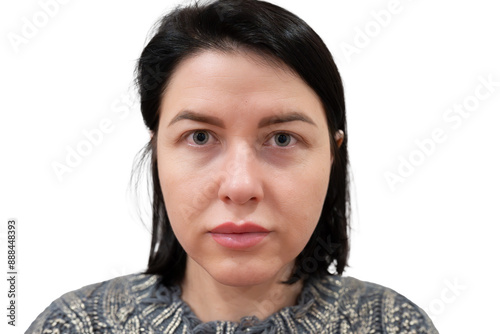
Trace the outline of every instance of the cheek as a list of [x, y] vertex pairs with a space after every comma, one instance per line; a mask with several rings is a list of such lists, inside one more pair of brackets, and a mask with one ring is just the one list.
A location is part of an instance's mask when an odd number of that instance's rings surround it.
[[[159, 155], [158, 168], [160, 183], [167, 212], [173, 230], [180, 242], [184, 245], [183, 241], [194, 240], [199, 232], [199, 226], [197, 226], [197, 219], [209, 205], [217, 193], [219, 173], [212, 173], [205, 168], [189, 169], [190, 164], [183, 163], [182, 160], [170, 159], [165, 159], [161, 160]], [[174, 164], [170, 161], [178, 161]]]
[[[321, 214], [328, 186], [330, 174], [330, 161], [322, 159], [320, 161], [312, 162], [299, 173], [295, 173], [285, 178], [277, 179], [274, 191], [278, 210], [283, 219], [282, 226], [290, 236], [289, 239], [289, 247], [304, 247], [315, 229]], [[318, 166], [323, 166], [323, 168], [318, 168]]]
[[178, 229], [178, 226], [184, 226], [188, 229], [190, 217], [195, 214], [198, 200], [192, 190], [196, 188], [196, 178], [188, 177], [189, 173], [183, 172], [179, 164], [170, 163], [171, 160], [167, 159], [159, 154], [158, 161], [158, 169], [160, 184], [167, 213], [171, 224], [176, 234], [183, 231]]

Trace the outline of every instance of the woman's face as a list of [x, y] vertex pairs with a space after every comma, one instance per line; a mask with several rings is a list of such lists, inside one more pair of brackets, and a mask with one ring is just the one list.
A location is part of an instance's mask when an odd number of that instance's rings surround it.
[[299, 77], [275, 65], [271, 65], [257, 55], [240, 51], [229, 53], [207, 51], [182, 61], [173, 75], [162, 100], [157, 142], [157, 150], [159, 177], [167, 211], [174, 233], [188, 255], [188, 267], [195, 266], [222, 284], [237, 286], [245, 286], [264, 283], [291, 269], [295, 259], [309, 240], [318, 222], [327, 190], [332, 160], [327, 123], [320, 99]]

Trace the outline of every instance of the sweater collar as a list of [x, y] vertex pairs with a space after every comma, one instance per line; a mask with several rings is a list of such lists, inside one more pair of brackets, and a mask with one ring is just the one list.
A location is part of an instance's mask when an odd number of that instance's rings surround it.
[[[332, 297], [338, 297], [338, 290], [341, 285], [338, 277], [332, 277], [320, 279], [314, 278], [307, 279], [300, 294], [296, 305], [283, 308], [262, 321], [254, 316], [243, 317], [240, 322], [224, 321], [217, 321], [203, 322], [196, 316], [187, 303], [181, 299], [181, 290], [179, 286], [163, 286], [160, 276], [154, 285], [149, 298], [142, 299], [142, 303], [151, 303], [156, 304], [160, 303], [173, 308], [171, 314], [179, 316], [189, 329], [189, 332], [201, 334], [208, 333], [274, 333], [278, 331], [291, 332], [298, 327], [300, 327], [300, 323], [307, 323], [316, 327], [320, 328], [324, 326], [330, 317], [324, 316], [332, 312], [331, 304], [322, 302], [325, 298], [331, 300]], [[334, 288], [332, 291], [332, 284]]]

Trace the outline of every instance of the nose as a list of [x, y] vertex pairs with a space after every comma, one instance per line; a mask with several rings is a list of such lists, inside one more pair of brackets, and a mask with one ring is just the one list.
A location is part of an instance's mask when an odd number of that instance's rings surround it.
[[259, 166], [258, 160], [254, 151], [247, 145], [239, 145], [226, 152], [226, 156], [224, 160], [224, 176], [220, 185], [218, 196], [223, 202], [241, 205], [251, 202], [257, 203], [261, 201], [264, 195], [263, 191], [262, 176]]

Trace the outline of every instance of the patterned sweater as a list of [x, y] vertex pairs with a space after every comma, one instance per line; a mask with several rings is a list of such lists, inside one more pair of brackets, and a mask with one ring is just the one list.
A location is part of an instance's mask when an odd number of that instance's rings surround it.
[[406, 298], [392, 290], [373, 283], [365, 282], [349, 277], [329, 276], [322, 279], [310, 279], [305, 282], [297, 305], [284, 308], [262, 321], [255, 317], [244, 317], [239, 323], [227, 321], [214, 321], [202, 323], [180, 297], [181, 292], [179, 287], [166, 287], [159, 283], [161, 277], [153, 275], [132, 274], [82, 288], [65, 294], [50, 305], [32, 324], [26, 333], [97, 333], [101, 334], [108, 333], [280, 333], [412, 333], [438, 333], [428, 316], [417, 306]]

